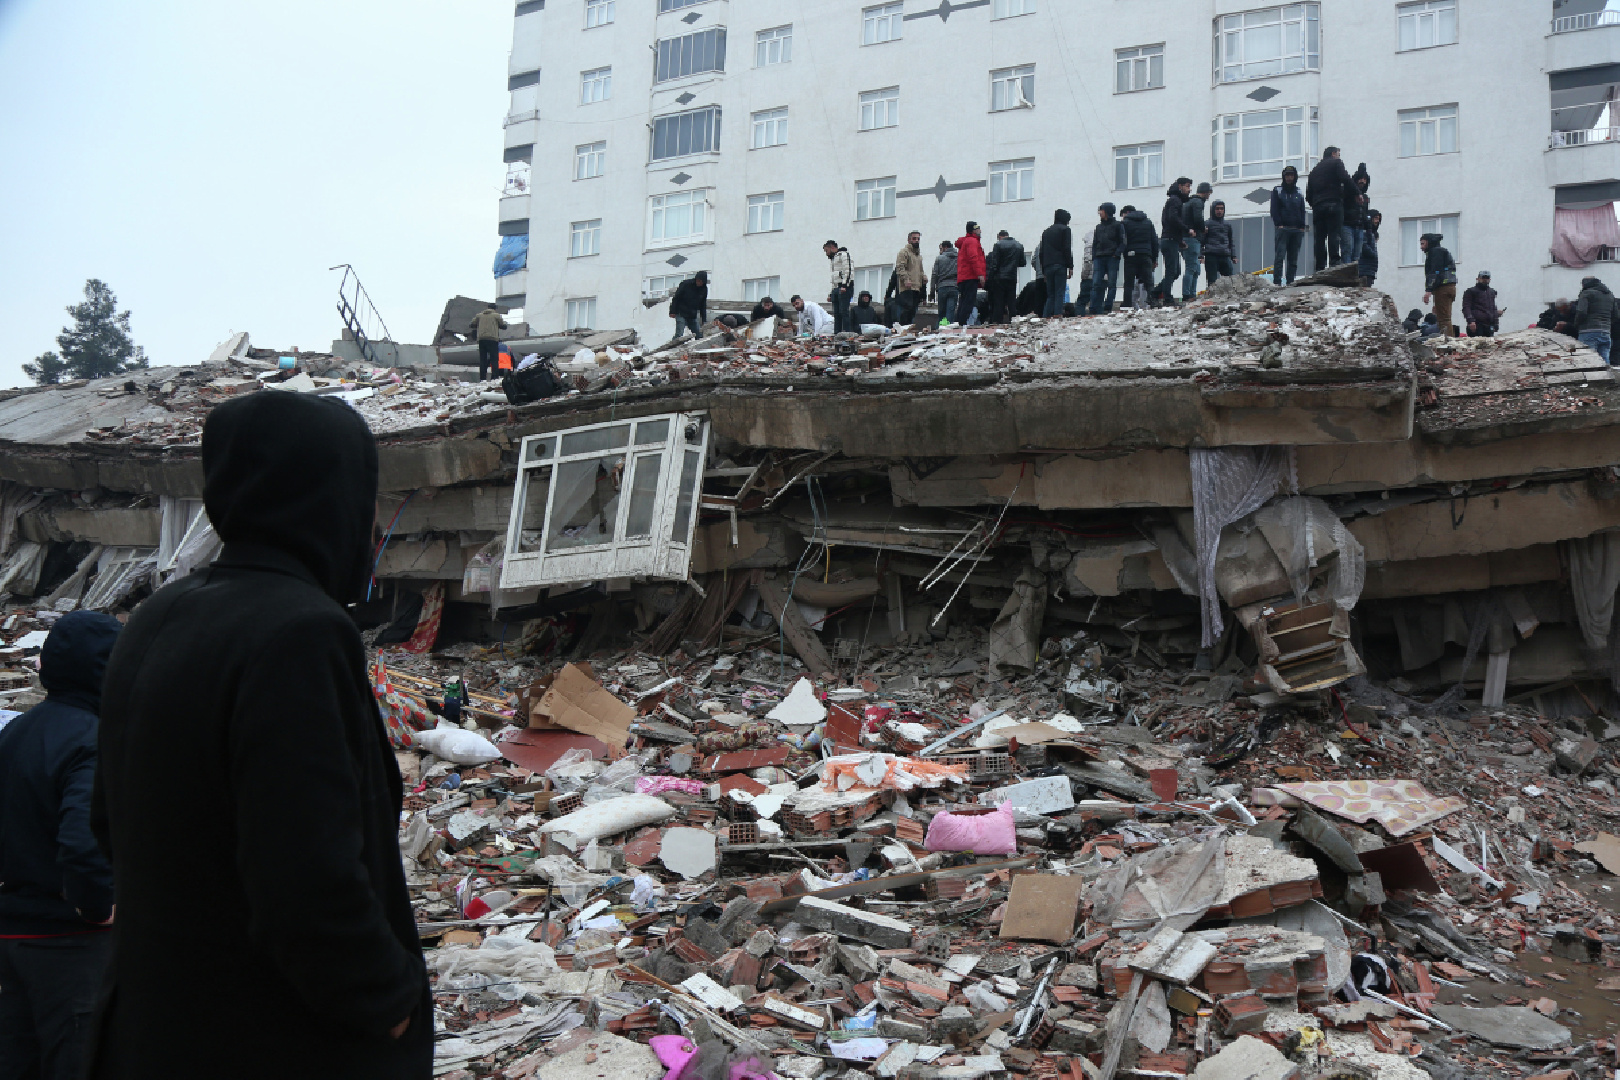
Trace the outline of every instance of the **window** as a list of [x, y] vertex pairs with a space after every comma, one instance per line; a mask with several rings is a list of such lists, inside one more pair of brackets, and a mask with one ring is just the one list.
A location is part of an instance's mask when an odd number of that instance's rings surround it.
[[1424, 263], [1425, 255], [1419, 244], [1420, 237], [1426, 233], [1438, 233], [1442, 235], [1442, 243], [1457, 262], [1461, 260], [1458, 236], [1459, 216], [1454, 214], [1423, 218], [1403, 218], [1400, 222], [1401, 251], [1400, 264], [1404, 266], [1419, 266]]
[[1453, 153], [1458, 150], [1457, 129], [1458, 108], [1455, 104], [1424, 109], [1406, 110], [1398, 113], [1400, 128], [1400, 157], [1406, 157]]
[[503, 189], [503, 196], [520, 196], [529, 194], [531, 189], [531, 177], [532, 167], [529, 160], [520, 160], [507, 163], [507, 171]]
[[615, 19], [615, 0], [586, 0], [585, 8], [586, 22], [586, 28], [592, 28], [612, 23]]
[[779, 231], [784, 228], [784, 191], [748, 196], [748, 233]]
[[576, 180], [600, 177], [604, 173], [606, 144], [605, 140], [576, 146], [575, 173]]
[[1132, 48], [1116, 50], [1116, 94], [1164, 87], [1164, 44]]
[[720, 121], [720, 108], [713, 106], [654, 118], [651, 159], [655, 161], [699, 153], [719, 150]]
[[1156, 188], [1163, 184], [1163, 165], [1164, 143], [1155, 143], [1116, 147], [1114, 151], [1115, 165], [1115, 189]]
[[997, 111], [1033, 107], [1034, 101], [1035, 65], [1024, 65], [1017, 67], [992, 70], [990, 74], [991, 82], [991, 111]]
[[674, 38], [658, 40], [656, 47], [655, 83], [666, 81], [698, 73], [724, 70], [726, 41], [725, 28], [716, 28]]
[[683, 275], [675, 274], [673, 275], [660, 275], [650, 276], [644, 279], [643, 296], [649, 299], [656, 299], [664, 297], [672, 293], [684, 279]]
[[1284, 165], [1293, 165], [1304, 177], [1318, 156], [1318, 113], [1315, 107], [1289, 107], [1214, 117], [1212, 124], [1212, 179], [1218, 181], [1258, 178], [1279, 178]]
[[760, 67], [775, 64], [791, 62], [792, 27], [789, 25], [756, 32], [755, 64]]
[[747, 279], [743, 279], [743, 298], [745, 302], [756, 303], [763, 298], [769, 296], [773, 299], [781, 295], [780, 276]]
[[898, 125], [898, 109], [899, 87], [891, 87], [886, 89], [863, 92], [859, 95], [860, 105], [860, 130], [871, 130]]
[[989, 171], [989, 203], [999, 203], [1033, 199], [1034, 158], [991, 163]]
[[659, 0], [658, 7], [659, 12], [667, 12], [695, 5], [704, 1], [702, 0]]
[[650, 200], [651, 212], [650, 240], [654, 245], [702, 239], [705, 234], [707, 188], [655, 196]]
[[1427, 0], [1422, 2], [1397, 5], [1398, 50], [1405, 51], [1457, 43], [1457, 13], [1456, 0]]
[[903, 14], [903, 3], [889, 3], [863, 9], [863, 31], [862, 44], [869, 45], [900, 39]]
[[[634, 576], [685, 581], [689, 567], [691, 540], [708, 441], [708, 426], [703, 413], [673, 413], [587, 426], [523, 439], [499, 585], [502, 590]], [[589, 328], [574, 321], [575, 308], [593, 316], [595, 299], [568, 300], [570, 328]]]
[[594, 329], [596, 321], [596, 297], [566, 300], [566, 330]]
[[777, 146], [786, 144], [788, 133], [788, 109], [784, 107], [753, 113], [752, 121], [751, 148], [756, 149]]
[[1217, 20], [1214, 41], [1216, 82], [1230, 82], [1320, 69], [1319, 4], [1309, 3], [1269, 8], [1226, 16]]
[[875, 302], [880, 303], [886, 291], [889, 277], [894, 268], [889, 264], [856, 268], [853, 275], [854, 292], [852, 299], [857, 299], [862, 291], [870, 292]]
[[605, 67], [581, 72], [581, 105], [607, 100], [611, 97], [611, 67]]
[[858, 181], [856, 185], [856, 220], [863, 220], [895, 217], [896, 177], [890, 177]]
[[601, 219], [593, 219], [588, 221], [572, 222], [570, 229], [570, 257], [575, 258], [600, 254]]
[[994, 0], [992, 15], [992, 19], [1000, 19], [1036, 13], [1035, 0]]

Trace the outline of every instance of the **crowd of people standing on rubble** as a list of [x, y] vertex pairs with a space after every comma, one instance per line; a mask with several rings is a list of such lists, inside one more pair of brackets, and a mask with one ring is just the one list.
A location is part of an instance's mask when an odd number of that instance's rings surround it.
[[[1013, 315], [1100, 315], [1118, 307], [1173, 306], [1196, 298], [1202, 271], [1205, 287], [1237, 273], [1238, 243], [1223, 200], [1213, 198], [1213, 185], [1183, 176], [1170, 185], [1156, 222], [1144, 208], [1104, 202], [1097, 207], [1097, 224], [1081, 231], [1078, 253], [1071, 213], [1058, 208], [1031, 252], [1004, 228], [988, 243], [980, 223], [969, 219], [960, 238], [940, 241], [930, 267], [923, 252], [921, 232], [911, 231], [895, 256], [880, 310], [871, 291], [856, 292], [856, 269], [849, 249], [832, 239], [822, 246], [831, 268], [825, 304], [794, 294], [788, 313], [767, 296], [754, 306], [753, 319], [775, 312], [797, 320], [799, 332], [813, 336], [858, 331], [865, 325], [912, 325], [925, 301], [935, 303], [941, 325], [1011, 322]], [[1295, 282], [1307, 234], [1311, 235], [1313, 264], [1318, 269], [1354, 265], [1359, 285], [1370, 288], [1379, 275], [1382, 215], [1370, 202], [1371, 177], [1364, 162], [1349, 172], [1338, 147], [1329, 146], [1301, 183], [1298, 169], [1288, 165], [1270, 192], [1268, 214], [1273, 234], [1271, 277], [1276, 286]], [[1461, 324], [1453, 321], [1458, 299], [1458, 267], [1440, 232], [1421, 235], [1426, 313], [1413, 308], [1404, 323], [1421, 336], [1495, 336], [1505, 314], [1487, 269], [1461, 295]], [[1558, 300], [1542, 313], [1537, 325], [1574, 335], [1609, 361], [1614, 296], [1599, 279], [1587, 276], [1576, 301]], [[706, 276], [700, 273], [677, 289], [670, 307], [678, 332], [706, 316]], [[1031, 267], [1031, 280], [1019, 289], [1020, 269]]]

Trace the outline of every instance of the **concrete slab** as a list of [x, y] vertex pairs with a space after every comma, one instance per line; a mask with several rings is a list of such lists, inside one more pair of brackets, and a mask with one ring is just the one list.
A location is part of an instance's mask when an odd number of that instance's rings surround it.
[[676, 827], [666, 830], [662, 839], [660, 857], [666, 868], [681, 875], [684, 879], [691, 880], [715, 868], [717, 862], [716, 837], [705, 830], [686, 827]]
[[1527, 1049], [1548, 1050], [1570, 1044], [1571, 1030], [1527, 1007], [1501, 1006], [1484, 1009], [1471, 1009], [1460, 1006], [1437, 1004], [1430, 1009], [1434, 1016], [1444, 1022], [1496, 1045]]
[[650, 1047], [606, 1032], [597, 1032], [583, 1042], [542, 1066], [536, 1073], [537, 1080], [574, 1080], [578, 1077], [588, 1076], [601, 1080], [655, 1080], [667, 1071]]
[[1193, 1074], [1193, 1080], [1297, 1080], [1301, 1075], [1300, 1068], [1267, 1042], [1245, 1035], [1232, 1042], [1215, 1055], [1199, 1063]]

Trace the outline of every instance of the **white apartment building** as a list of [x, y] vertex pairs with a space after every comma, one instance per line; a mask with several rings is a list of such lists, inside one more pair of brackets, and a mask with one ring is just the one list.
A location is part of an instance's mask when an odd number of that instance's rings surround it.
[[925, 262], [971, 218], [983, 225], [986, 245], [1005, 227], [1032, 252], [1055, 207], [1069, 209], [1078, 230], [1092, 227], [1099, 203], [1136, 204], [1156, 222], [1167, 186], [1179, 175], [1212, 182], [1237, 226], [1242, 270], [1271, 264], [1268, 194], [1286, 163], [1306, 173], [1327, 144], [1341, 146], [1348, 169], [1367, 163], [1373, 206], [1384, 213], [1378, 282], [1403, 312], [1421, 303], [1420, 232], [1442, 231], [1464, 285], [1489, 268], [1511, 327], [1530, 324], [1548, 299], [1574, 295], [1584, 274], [1620, 276], [1608, 244], [1585, 270], [1551, 262], [1555, 230], [1620, 196], [1620, 13], [1599, 0], [1342, 0], [1279, 4], [1244, 0], [529, 0], [517, 4], [504, 135], [509, 175], [498, 218], [507, 267], [496, 291], [536, 329], [637, 327], [645, 340], [664, 340], [673, 326], [658, 298], [699, 268], [710, 272], [710, 299], [825, 298], [829, 271], [820, 245], [833, 238], [851, 250], [860, 286], [880, 297], [895, 255], [910, 230], [922, 232]]

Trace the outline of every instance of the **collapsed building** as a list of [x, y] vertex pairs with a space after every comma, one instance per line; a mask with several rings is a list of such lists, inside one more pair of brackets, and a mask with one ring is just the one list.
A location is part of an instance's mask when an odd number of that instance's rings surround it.
[[491, 385], [462, 385], [443, 368], [383, 370], [307, 353], [291, 381], [267, 383], [276, 355], [233, 342], [200, 367], [157, 369], [99, 382], [14, 390], [0, 397], [0, 591], [49, 606], [115, 609], [212, 555], [211, 531], [201, 510], [200, 423], [213, 402], [264, 387], [344, 396], [368, 419], [380, 442], [379, 556], [362, 624], [414, 623], [426, 595], [448, 641], [548, 636], [556, 649], [654, 631], [661, 647], [778, 627], [785, 646], [819, 674], [854, 671], [863, 648], [948, 635], [953, 625], [991, 627], [984, 671], [1010, 676], [1033, 668], [1042, 642], [1078, 631], [1155, 661], [1252, 674], [1277, 695], [1318, 688], [1363, 673], [1403, 694], [1429, 695], [1458, 686], [1488, 703], [1536, 692], [1548, 708], [1595, 712], [1607, 703], [1613, 594], [1620, 579], [1620, 397], [1602, 360], [1567, 337], [1533, 329], [1480, 340], [1412, 341], [1385, 295], [1321, 277], [1283, 290], [1243, 278], [1182, 309], [818, 342], [793, 340], [787, 323], [650, 350], [622, 332], [553, 341], [568, 394], [516, 407]]

